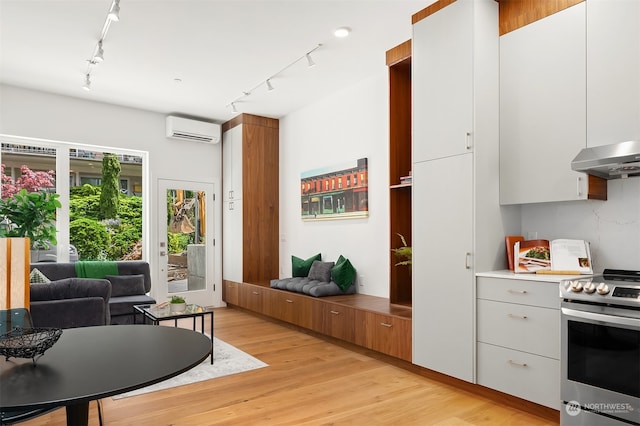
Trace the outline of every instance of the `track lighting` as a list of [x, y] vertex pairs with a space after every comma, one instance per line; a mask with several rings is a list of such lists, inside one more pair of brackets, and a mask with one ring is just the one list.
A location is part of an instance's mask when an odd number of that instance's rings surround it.
[[120, 10], [119, 1], [121, 0], [114, 0], [114, 2], [107, 16], [108, 19], [112, 21], [119, 21], [119, 16]]
[[90, 91], [91, 89], [91, 87], [90, 74], [86, 74], [85, 84], [81, 87], [86, 91]]
[[100, 40], [98, 44], [97, 52], [94, 56], [93, 58], [94, 62], [98, 63], [103, 61], [104, 59], [104, 51], [102, 45], [102, 40]]
[[91, 83], [90, 78], [91, 73], [94, 66], [104, 61], [104, 57], [103, 42], [107, 35], [109, 29], [112, 22], [119, 21], [119, 13], [120, 11], [119, 0], [112, 0], [112, 2], [102, 28], [101, 35], [95, 47], [91, 56], [87, 61], [88, 62], [85, 74], [85, 83], [82, 87], [87, 91], [91, 89], [90, 86]]
[[315, 63], [311, 57], [310, 53], [307, 53], [306, 56], [307, 61], [308, 65], [308, 67], [311, 67], [315, 66]]
[[306, 58], [308, 67], [312, 67], [316, 64], [311, 57], [311, 53], [322, 47], [322, 44], [317, 44], [314, 48], [308, 51], [287, 65], [279, 71], [272, 75], [268, 78], [262, 81], [258, 84], [249, 90], [242, 92], [242, 95], [236, 98], [228, 104], [227, 103], [226, 107], [231, 107], [233, 114], [238, 112], [236, 108], [235, 103], [246, 97], [250, 96], [254, 91], [264, 85], [266, 86], [267, 91], [272, 91], [275, 89], [272, 83], [271, 84], [271, 79], [281, 74], [300, 61]]

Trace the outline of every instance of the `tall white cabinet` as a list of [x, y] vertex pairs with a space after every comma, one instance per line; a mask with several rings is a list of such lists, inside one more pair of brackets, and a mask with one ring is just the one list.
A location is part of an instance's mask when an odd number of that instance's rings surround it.
[[223, 263], [224, 279], [242, 283], [242, 269], [243, 261], [242, 238], [242, 144], [243, 127], [239, 125], [224, 131], [223, 136], [223, 235], [230, 238], [223, 238]]
[[493, 0], [458, 0], [435, 3], [413, 17], [412, 59], [413, 115], [413, 300], [413, 363], [470, 382], [475, 381], [475, 272], [505, 268], [503, 237], [508, 231], [503, 223], [510, 215], [499, 207], [498, 142], [498, 4]]

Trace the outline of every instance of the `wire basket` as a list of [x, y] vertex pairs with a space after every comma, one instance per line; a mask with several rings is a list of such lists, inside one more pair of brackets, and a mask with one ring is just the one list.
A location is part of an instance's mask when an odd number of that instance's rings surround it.
[[9, 332], [0, 337], [0, 355], [5, 356], [6, 360], [12, 357], [17, 358], [31, 358], [34, 362], [56, 343], [62, 334], [62, 330], [58, 328], [27, 328], [15, 327]]

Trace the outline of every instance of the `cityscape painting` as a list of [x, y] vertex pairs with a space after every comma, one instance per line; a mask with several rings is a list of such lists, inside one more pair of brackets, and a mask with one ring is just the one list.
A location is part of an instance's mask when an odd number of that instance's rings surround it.
[[362, 158], [355, 161], [308, 171], [301, 173], [301, 216], [303, 220], [317, 220], [361, 218], [368, 217], [368, 171], [367, 158]]

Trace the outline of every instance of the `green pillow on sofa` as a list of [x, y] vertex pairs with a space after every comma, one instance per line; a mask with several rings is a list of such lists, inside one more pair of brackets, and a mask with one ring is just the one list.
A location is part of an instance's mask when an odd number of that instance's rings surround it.
[[331, 271], [331, 277], [332, 281], [336, 283], [342, 290], [342, 291], [346, 291], [353, 283], [355, 279], [356, 275], [356, 271], [349, 260], [345, 258], [341, 255], [338, 259], [335, 265]]
[[318, 255], [313, 256], [308, 259], [304, 260], [295, 256], [291, 255], [292, 265], [292, 277], [307, 277], [310, 269], [315, 260], [321, 261], [321, 253], [316, 254]]

